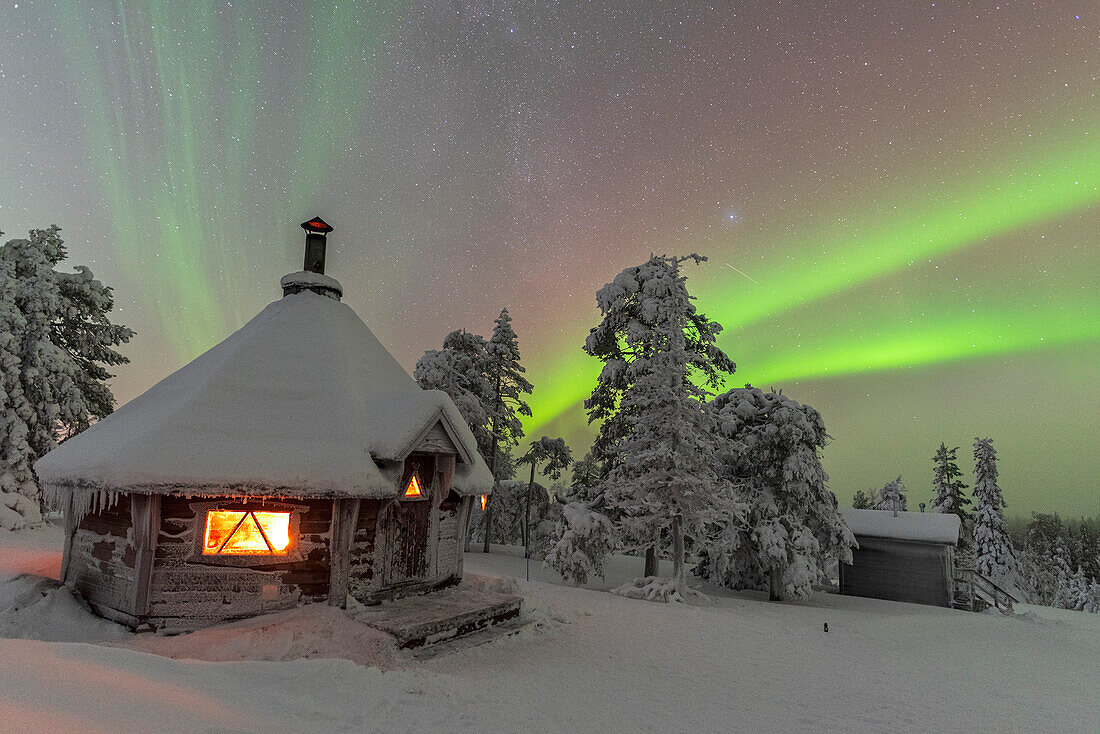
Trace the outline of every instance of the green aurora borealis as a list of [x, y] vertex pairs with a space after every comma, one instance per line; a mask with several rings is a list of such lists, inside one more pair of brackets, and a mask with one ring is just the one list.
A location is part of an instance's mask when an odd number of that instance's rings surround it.
[[975, 435], [994, 437], [1010, 514], [1053, 509], [1069, 515], [1100, 514], [1100, 304], [1096, 242], [1100, 226], [1100, 103], [1096, 99], [1100, 6], [1065, 3], [940, 8], [924, 4], [724, 9], [691, 3], [668, 7], [591, 8], [592, 3], [369, 6], [322, 3], [21, 3], [0, 10], [8, 35], [0, 44], [0, 159], [0, 226], [9, 238], [54, 222], [62, 226], [73, 257], [117, 289], [119, 320], [139, 331], [113, 389], [124, 402], [232, 332], [278, 294], [277, 278], [300, 265], [300, 221], [317, 213], [334, 225], [328, 271], [344, 283], [346, 299], [408, 369], [452, 327], [487, 333], [500, 306], [510, 307], [535, 389], [529, 433], [563, 435], [583, 454], [586, 429], [580, 405], [599, 368], [579, 350], [596, 318], [595, 289], [651, 252], [701, 252], [710, 262], [686, 270], [701, 310], [726, 326], [720, 343], [739, 365], [730, 385], [773, 386], [820, 409], [834, 439], [824, 458], [840, 500], [901, 475], [913, 504], [930, 497], [930, 458], [941, 440], [969, 451]]

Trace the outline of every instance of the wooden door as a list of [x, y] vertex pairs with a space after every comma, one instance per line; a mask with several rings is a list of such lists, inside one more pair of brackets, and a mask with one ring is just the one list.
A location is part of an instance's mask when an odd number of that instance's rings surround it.
[[427, 500], [411, 501], [403, 501], [399, 500], [391, 505], [388, 517], [386, 538], [387, 560], [385, 568], [384, 585], [391, 586], [425, 579], [427, 572], [428, 545], [431, 511], [431, 502]]

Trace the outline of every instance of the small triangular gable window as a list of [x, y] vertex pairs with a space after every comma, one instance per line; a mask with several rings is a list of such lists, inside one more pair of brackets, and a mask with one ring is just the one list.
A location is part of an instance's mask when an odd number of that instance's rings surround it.
[[414, 471], [404, 492], [404, 498], [419, 498], [423, 496], [422, 487], [418, 475]]

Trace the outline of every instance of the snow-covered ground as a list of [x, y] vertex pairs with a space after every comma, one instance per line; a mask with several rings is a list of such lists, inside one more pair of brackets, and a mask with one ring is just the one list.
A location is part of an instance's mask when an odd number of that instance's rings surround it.
[[[428, 660], [416, 660], [337, 609], [315, 606], [178, 637], [136, 636], [86, 613], [65, 590], [41, 579], [14, 574], [55, 575], [60, 562], [59, 530], [0, 534], [0, 731], [72, 732], [300, 732], [733, 731], [756, 732], [835, 731], [1100, 732], [1100, 616], [1030, 606], [1014, 618], [823, 594], [805, 603], [770, 603], [760, 594], [723, 592], [710, 607], [675, 607], [559, 585], [533, 562], [531, 582], [523, 582], [524, 562], [513, 549], [465, 556], [468, 572], [518, 577], [534, 623], [515, 636]], [[602, 589], [627, 580], [641, 565], [640, 559], [616, 558]]]

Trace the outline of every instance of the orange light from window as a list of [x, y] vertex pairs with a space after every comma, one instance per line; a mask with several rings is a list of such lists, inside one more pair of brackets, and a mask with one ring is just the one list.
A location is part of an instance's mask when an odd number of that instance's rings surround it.
[[480, 497], [481, 507], [483, 511], [485, 510], [487, 505], [488, 495], [483, 493]]
[[203, 555], [281, 555], [286, 553], [290, 544], [290, 512], [209, 510], [207, 516], [203, 548]]
[[408, 485], [404, 494], [405, 497], [422, 497], [422, 492], [420, 482], [417, 475], [414, 473], [410, 480]]

